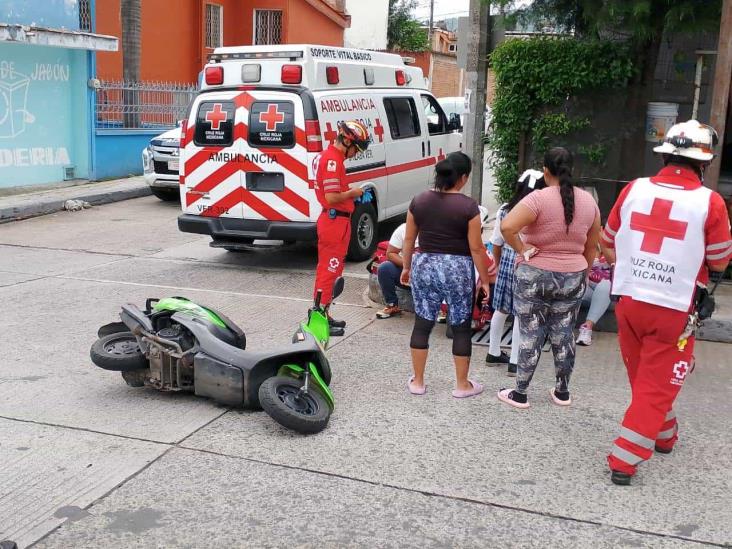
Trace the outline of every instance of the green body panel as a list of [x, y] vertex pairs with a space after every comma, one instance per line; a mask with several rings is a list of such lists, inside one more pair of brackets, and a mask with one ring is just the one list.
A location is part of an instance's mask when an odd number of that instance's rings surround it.
[[322, 345], [325, 351], [330, 335], [330, 328], [327, 317], [326, 315], [318, 310], [309, 310], [308, 321], [301, 323], [301, 327], [304, 331], [313, 335], [318, 342]]
[[[315, 364], [309, 363], [309, 368], [316, 385], [323, 395], [332, 411], [334, 408], [334, 395], [322, 378]], [[287, 364], [282, 366], [278, 372], [278, 375], [294, 377], [295, 379], [300, 379], [304, 372], [304, 368], [300, 366], [292, 364]]]
[[154, 311], [169, 311], [182, 312], [197, 317], [205, 319], [222, 328], [227, 328], [226, 323], [222, 320], [213, 312], [187, 299], [183, 298], [172, 297], [162, 299], [153, 306]]

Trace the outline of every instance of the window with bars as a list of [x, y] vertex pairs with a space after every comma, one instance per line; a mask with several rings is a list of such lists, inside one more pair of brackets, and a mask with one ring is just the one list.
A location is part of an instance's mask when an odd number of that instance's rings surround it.
[[255, 10], [254, 45], [273, 45], [282, 43], [282, 11], [276, 10]]
[[206, 10], [205, 47], [210, 49], [221, 47], [223, 40], [223, 7], [215, 4], [206, 4]]
[[79, 8], [79, 27], [81, 31], [91, 32], [92, 28], [91, 13], [90, 4], [90, 0], [80, 0], [78, 4]]

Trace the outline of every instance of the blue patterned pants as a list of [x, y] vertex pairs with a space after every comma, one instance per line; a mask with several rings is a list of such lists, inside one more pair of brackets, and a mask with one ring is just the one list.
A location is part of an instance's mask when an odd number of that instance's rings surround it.
[[443, 301], [447, 303], [449, 312], [449, 323], [454, 326], [462, 324], [470, 320], [472, 316], [475, 283], [474, 272], [474, 265], [471, 257], [458, 255], [425, 253], [419, 253], [414, 256], [412, 267], [411, 283], [416, 314], [426, 320], [435, 321]]

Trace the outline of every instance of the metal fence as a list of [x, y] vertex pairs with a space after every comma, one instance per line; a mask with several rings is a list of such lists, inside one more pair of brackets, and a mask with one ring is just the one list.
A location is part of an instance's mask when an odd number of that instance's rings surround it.
[[81, 31], [90, 32], [92, 31], [92, 20], [91, 11], [90, 0], [80, 0], [78, 4], [79, 12], [79, 22]]
[[101, 81], [101, 86], [96, 92], [95, 117], [97, 129], [162, 129], [174, 127], [180, 119], [185, 118], [190, 103], [197, 92], [196, 84], [151, 82]]

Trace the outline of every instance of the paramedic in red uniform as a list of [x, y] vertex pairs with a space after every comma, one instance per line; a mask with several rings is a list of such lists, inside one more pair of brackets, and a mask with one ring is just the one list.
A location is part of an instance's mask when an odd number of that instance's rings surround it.
[[616, 307], [620, 349], [629, 376], [632, 398], [608, 459], [612, 483], [628, 485], [639, 464], [652, 456], [653, 452], [670, 453], [679, 435], [673, 404], [694, 364], [694, 336], [684, 337], [690, 314], [694, 310], [697, 287], [708, 284], [708, 270], [724, 272], [732, 256], [732, 243], [728, 213], [721, 195], [701, 185], [704, 170], [713, 159], [717, 136], [713, 128], [692, 120], [672, 126], [662, 144], [653, 150], [663, 156], [665, 167], [654, 177], [635, 180], [623, 190], [612, 210], [602, 236], [602, 243], [611, 262], [615, 262], [613, 281], [613, 294], [621, 297]]
[[[315, 187], [317, 199], [324, 209], [317, 221], [318, 257], [314, 292], [323, 291], [321, 303], [328, 307], [331, 302], [334, 283], [343, 271], [351, 234], [351, 215], [355, 208], [354, 199], [360, 198], [364, 192], [362, 188], [350, 189], [346, 177], [345, 161], [365, 151], [370, 143], [370, 137], [367, 129], [358, 121], [339, 122], [337, 140], [317, 157], [314, 164], [316, 178]], [[342, 335], [346, 322], [334, 320], [329, 313], [329, 320], [332, 335]]]

